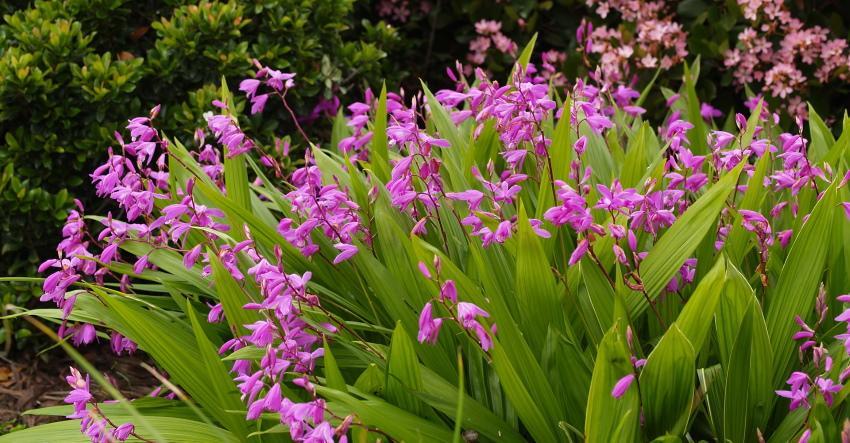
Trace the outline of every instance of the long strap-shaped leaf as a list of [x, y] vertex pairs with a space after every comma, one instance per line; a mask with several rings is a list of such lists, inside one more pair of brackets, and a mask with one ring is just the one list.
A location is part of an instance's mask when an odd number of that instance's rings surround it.
[[242, 309], [244, 305], [254, 300], [250, 300], [246, 292], [225, 268], [216, 254], [210, 251], [208, 254], [212, 271], [213, 280], [215, 283], [215, 290], [224, 311], [226, 320], [233, 330], [238, 331], [243, 335], [247, 335], [250, 332], [244, 326], [260, 319], [263, 317], [255, 310]]
[[359, 399], [352, 395], [319, 385], [315, 385], [317, 393], [323, 397], [336, 402], [349, 408], [351, 412], [356, 414], [358, 420], [387, 434], [397, 441], [418, 442], [447, 442], [452, 440], [452, 432], [447, 426], [424, 419], [378, 398], [373, 396], [363, 395], [364, 399]]
[[678, 326], [673, 324], [649, 356], [640, 376], [642, 401], [646, 432], [650, 438], [668, 433], [682, 434], [684, 430], [682, 424], [687, 421], [694, 392], [695, 352], [694, 348]]
[[442, 149], [442, 155], [448, 174], [448, 181], [452, 184], [451, 189], [466, 189], [469, 187], [467, 178], [471, 172], [461, 170], [465, 154], [469, 147], [469, 141], [452, 121], [448, 112], [435, 97], [424, 83], [421, 84], [426, 97], [431, 114], [430, 116], [440, 136], [448, 140], [450, 144], [450, 147]]
[[773, 349], [774, 363], [773, 381], [775, 386], [780, 386], [787, 376], [792, 364], [795, 344], [790, 340], [795, 328], [794, 316], [806, 317], [814, 305], [828, 250], [835, 206], [836, 182], [825, 191], [821, 200], [817, 203], [808, 220], [802, 226], [791, 247], [776, 286], [768, 293], [767, 325]]
[[[146, 417], [147, 421], [160, 432], [165, 441], [174, 442], [219, 443], [234, 443], [240, 441], [227, 430], [218, 427], [195, 421], [170, 417]], [[7, 443], [41, 443], [48, 442], [79, 443], [90, 442], [89, 438], [80, 432], [80, 425], [78, 421], [69, 420], [55, 423], [46, 424], [0, 436], [0, 442]], [[110, 419], [117, 423], [129, 422], [133, 419], [128, 416], [110, 415]]]
[[140, 345], [138, 346], [152, 356], [169, 374], [174, 382], [181, 387], [213, 417], [240, 438], [247, 436], [247, 424], [241, 416], [229, 413], [228, 410], [243, 410], [244, 406], [224, 365], [219, 360], [217, 366], [209, 360], [210, 356], [217, 358], [216, 351], [209, 342], [199, 343], [187, 324], [175, 321], [170, 321], [163, 316], [143, 309], [137, 305], [123, 299], [104, 295], [102, 299], [107, 303], [106, 309], [98, 302], [85, 303], [84, 309], [96, 312], [106, 324]]
[[457, 282], [458, 294], [490, 311], [492, 321], [497, 325], [498, 331], [495, 336], [496, 347], [492, 350], [493, 366], [499, 376], [500, 383], [517, 414], [536, 441], [554, 441], [558, 422], [564, 419], [565, 415], [550, 383], [507, 306], [504, 293], [495, 282], [495, 270], [485, 256], [480, 246], [471, 244], [471, 251], [476, 270], [481, 274], [482, 291], [477, 283], [472, 281], [467, 274], [444, 256], [436, 251], [429, 251], [432, 258], [434, 252], [439, 254], [443, 262], [442, 275]]
[[639, 426], [640, 402], [638, 392], [635, 386], [630, 387], [621, 398], [612, 397], [612, 389], [621, 377], [633, 372], [623, 330], [625, 326], [619, 320], [606, 334], [601, 343], [596, 358], [587, 406], [585, 429], [585, 441], [590, 443], [627, 442], [639, 442]]
[[[726, 200], [735, 187], [744, 163], [741, 163], [725, 175], [694, 203], [660, 238], [641, 265], [640, 270], [644, 288], [650, 299], [654, 300], [684, 263], [693, 253], [714, 224], [724, 205]], [[635, 297], [630, 310], [632, 318], [636, 318], [648, 307], [646, 299]]]

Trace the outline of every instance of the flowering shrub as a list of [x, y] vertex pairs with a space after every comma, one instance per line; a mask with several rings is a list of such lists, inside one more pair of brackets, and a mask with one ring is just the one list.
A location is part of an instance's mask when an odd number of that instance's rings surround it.
[[[471, 78], [452, 70], [455, 88], [410, 95], [383, 90], [347, 107], [348, 117], [338, 116], [330, 145], [312, 144], [301, 167], [289, 173], [281, 166], [278, 148], [247, 133], [225, 85], [190, 147], [160, 130], [159, 108], [129, 121], [105, 163], [90, 174], [96, 192], [120, 208], [107, 214], [88, 214], [81, 205], [68, 216], [56, 258], [42, 263], [44, 300], [57, 306], [29, 313], [58, 322], [60, 335], [79, 345], [108, 338], [116, 354], [144, 351], [156, 361], [161, 385], [149, 398], [109, 403], [92, 394], [88, 378], [72, 369], [67, 407], [32, 412], [81, 419], [40, 426], [4, 437], [10, 441], [72, 440], [80, 427], [94, 441], [161, 440], [240, 441], [262, 438], [302, 441], [392, 440], [631, 441], [688, 439], [837, 441], [848, 433], [844, 412], [848, 325], [847, 228], [847, 131], [836, 141], [821, 123], [785, 131], [759, 101], [749, 116], [737, 115], [731, 128], [720, 130], [705, 121], [694, 89], [696, 69], [688, 69], [662, 126], [643, 122], [642, 94], [626, 86], [580, 80], [568, 91], [528, 74], [529, 47], [504, 85], [478, 69]], [[290, 108], [286, 97], [298, 86], [298, 76], [262, 66], [239, 86], [257, 113]]]
[[748, 25], [738, 36], [738, 45], [726, 53], [725, 66], [734, 71], [735, 83], [740, 86], [756, 83], [761, 85], [764, 92], [788, 104], [790, 115], [805, 115], [807, 109], [802, 97], [805, 93], [811, 77], [822, 85], [832, 81], [845, 82], [848, 78], [848, 44], [846, 39], [833, 37], [828, 29], [820, 26], [808, 26], [792, 14], [781, 0], [738, 0]]
[[597, 54], [599, 68], [608, 81], [615, 82], [628, 80], [629, 74], [638, 69], [657, 69], [668, 70], [682, 62], [688, 54], [686, 47], [686, 34], [681, 24], [674, 22], [666, 4], [662, 1], [597, 0], [587, 0], [587, 5], [595, 9], [596, 14], [605, 20], [612, 11], [617, 13], [622, 21], [621, 25], [615, 28], [606, 26], [593, 27], [590, 22], [584, 20], [577, 30], [577, 48], [589, 54]]

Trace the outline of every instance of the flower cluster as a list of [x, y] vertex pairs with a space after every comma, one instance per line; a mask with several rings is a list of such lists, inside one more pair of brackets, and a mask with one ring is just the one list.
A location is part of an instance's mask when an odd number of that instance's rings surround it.
[[639, 371], [646, 365], [646, 358], [637, 358], [634, 354], [634, 335], [631, 326], [626, 326], [626, 339], [630, 355], [630, 360], [633, 371], [622, 377], [617, 381], [612, 389], [611, 394], [614, 398], [621, 398], [636, 381], [639, 375]]
[[[850, 376], [850, 366], [842, 368], [837, 367], [828, 347], [821, 341], [827, 337], [822, 336], [819, 332], [827, 319], [828, 307], [825, 291], [821, 288], [816, 301], [814, 326], [808, 325], [800, 316], [796, 316], [795, 320], [800, 329], [792, 338], [801, 343], [798, 347], [800, 362], [809, 362], [810, 366], [805, 369], [793, 372], [786, 382], [789, 386], [787, 390], [777, 390], [776, 395], [788, 399], [790, 411], [800, 408], [810, 409], [815, 396], [819, 394], [827, 406], [832, 406], [835, 396], [843, 389], [843, 384]], [[846, 355], [850, 357], [850, 309], [846, 309], [836, 317], [834, 321], [846, 323], [847, 332], [835, 335], [834, 338], [844, 342]], [[837, 301], [844, 303], [850, 303], [850, 295], [845, 294], [836, 297]], [[843, 361], [843, 357], [837, 356], [837, 361]]]
[[292, 185], [297, 188], [286, 195], [291, 204], [293, 215], [297, 215], [300, 220], [298, 224], [293, 218], [284, 218], [279, 222], [278, 231], [288, 242], [299, 249], [304, 256], [309, 257], [319, 251], [319, 246], [313, 242], [313, 231], [320, 232], [327, 238], [334, 242], [334, 247], [340, 251], [333, 261], [335, 265], [348, 259], [358, 252], [358, 248], [354, 243], [357, 234], [362, 234], [365, 241], [369, 239], [369, 232], [361, 222], [358, 212], [359, 206], [336, 184], [323, 185], [321, 173], [316, 165], [309, 165], [295, 171], [292, 176]]
[[488, 51], [493, 48], [499, 53], [515, 56], [517, 52], [517, 44], [512, 40], [501, 32], [502, 23], [494, 20], [479, 20], [475, 25], [475, 30], [478, 36], [469, 42], [469, 53], [466, 60], [472, 65], [466, 68], [470, 72], [474, 66], [483, 65], [487, 58]]
[[103, 443], [119, 441], [125, 441], [131, 436], [141, 439], [135, 432], [135, 426], [131, 423], [125, 423], [116, 426], [112, 421], [102, 414], [94, 397], [90, 391], [90, 382], [88, 374], [84, 378], [78, 370], [72, 367], [69, 374], [65, 379], [72, 389], [63, 401], [74, 406], [74, 413], [66, 418], [81, 419], [81, 432], [90, 438], [92, 442]]
[[[122, 291], [133, 291], [129, 273], [113, 277], [110, 265], [124, 260], [119, 251], [124, 243], [139, 243], [150, 250], [132, 262], [132, 275], [140, 275], [155, 267], [152, 257], [158, 249], [180, 252], [186, 269], [194, 269], [200, 259], [205, 263], [200, 275], [211, 276], [213, 261], [218, 261], [236, 281], [245, 281], [246, 273], [261, 290], [262, 299], [245, 305], [244, 309], [257, 312], [261, 320], [243, 326], [251, 333], [233, 338], [222, 347], [221, 353], [251, 346], [268, 350], [258, 372], [251, 369], [252, 360], [236, 360], [233, 370], [248, 406], [248, 419], [257, 419], [262, 411], [278, 413], [294, 439], [301, 441], [325, 441], [338, 438], [343, 441], [353, 417], [334, 428], [327, 419], [324, 401], [317, 397], [310, 381], [316, 360], [322, 357], [322, 336], [336, 332], [332, 325], [313, 326], [302, 319], [302, 308], [321, 309], [317, 296], [305, 292], [311, 275], [284, 274], [279, 249], [275, 260], [269, 261], [255, 249], [250, 230], [241, 228], [241, 241], [231, 244], [226, 233], [233, 227], [223, 223], [225, 212], [200, 203], [194, 193], [198, 180], [221, 186], [222, 167], [219, 149], [206, 143], [203, 131], [195, 135], [200, 150], [195, 153], [206, 176], [189, 178], [181, 187], [171, 189], [164, 161], [158, 161], [157, 170], [146, 166], [157, 147], [167, 148], [152, 125], [155, 110], [150, 117], [132, 119], [128, 125], [133, 142], [122, 146], [121, 156], [112, 152], [104, 165], [91, 174], [99, 195], [112, 197], [123, 211], [126, 221], [109, 215], [100, 221], [103, 228], [95, 238], [87, 228], [81, 206], [70, 214], [63, 232], [65, 238], [57, 248], [59, 256], [42, 264], [41, 270], [58, 269], [45, 280], [43, 301], [51, 300], [62, 308], [66, 319], [70, 316], [77, 296], [84, 293], [68, 289], [88, 276], [101, 284], [107, 276], [119, 279]], [[355, 236], [368, 234], [360, 224], [357, 205], [336, 184], [324, 186], [318, 169], [309, 162], [305, 167], [294, 172], [289, 179], [294, 189], [287, 195], [293, 216], [280, 221], [280, 232], [308, 257], [319, 250], [312, 241], [313, 230], [333, 240], [339, 252], [335, 264], [356, 254]], [[135, 434], [131, 424], [115, 426], [100, 413], [89, 392], [89, 383], [74, 370], [68, 380], [73, 390], [66, 400], [75, 405], [75, 414], [69, 418], [82, 419], [83, 432], [94, 441], [122, 441]], [[209, 125], [219, 144], [232, 156], [242, 154], [255, 145], [241, 131], [235, 118], [228, 114], [208, 117]], [[96, 339], [96, 325], [80, 323], [67, 328], [62, 322], [63, 335], [72, 334], [75, 346], [89, 343]], [[305, 390], [314, 400], [296, 403], [281, 396], [281, 385], [287, 381]], [[111, 335], [111, 347], [116, 354], [131, 353], [138, 349], [134, 342], [114, 331]], [[276, 90], [284, 90], [292, 86], [270, 69], [264, 84]], [[213, 306], [208, 316], [210, 322], [221, 321], [224, 308], [219, 304]], [[173, 199], [178, 202], [156, 207], [155, 200]], [[249, 95], [256, 99], [256, 88], [246, 88]], [[246, 272], [242, 267], [245, 262], [253, 264]], [[287, 378], [294, 373], [303, 374], [293, 379]], [[227, 109], [222, 102], [216, 102], [221, 109]], [[152, 148], [139, 143], [155, 143]]]
[[657, 1], [604, 0], [587, 0], [587, 5], [595, 10], [596, 14], [605, 20], [611, 11], [616, 11], [631, 32], [625, 32], [623, 27], [593, 26], [588, 20], [583, 20], [577, 31], [576, 38], [579, 50], [588, 55], [598, 56], [598, 66], [604, 78], [614, 83], [626, 80], [637, 69], [658, 69], [669, 70], [687, 57], [687, 34], [679, 23], [674, 22], [666, 10], [665, 2]]
[[[374, 107], [378, 104], [371, 89], [367, 89], [365, 95], [364, 102], [354, 102], [346, 108], [351, 112], [346, 124], [354, 132], [349, 136], [341, 139], [337, 147], [353, 161], [368, 161], [368, 151], [364, 148], [371, 140], [373, 136], [367, 125], [370, 119], [370, 112], [374, 112]], [[399, 96], [394, 93], [387, 93], [387, 112], [394, 118], [404, 118], [404, 112], [396, 117], [395, 112], [404, 108]]]
[[419, 11], [411, 10], [410, 0], [380, 0], [376, 6], [378, 15], [383, 18], [399, 23], [407, 23], [410, 19], [412, 14], [418, 12], [424, 15], [429, 13], [433, 6], [431, 2], [426, 0], [413, 2], [418, 6]]
[[[260, 65], [255, 59], [255, 64], [258, 69], [253, 79], [246, 79], [241, 82], [239, 86], [240, 91], [244, 92], [252, 105], [251, 114], [261, 113], [264, 109], [269, 97], [272, 93], [280, 95], [284, 95], [290, 89], [295, 85], [294, 78], [296, 74], [286, 73]], [[265, 85], [271, 92], [260, 94], [258, 92], [261, 85]]]
[[[310, 377], [315, 369], [317, 360], [323, 356], [322, 335], [335, 332], [336, 328], [328, 323], [317, 327], [306, 323], [302, 317], [302, 309], [320, 306], [318, 297], [306, 291], [311, 275], [286, 274], [280, 261], [274, 264], [261, 257], [247, 272], [261, 289], [262, 300], [245, 304], [244, 309], [258, 312], [261, 319], [243, 326], [251, 333], [230, 340], [221, 347], [220, 353], [237, 350], [249, 346], [265, 350], [265, 355], [259, 362], [259, 368], [253, 367], [253, 360], [236, 360], [232, 367], [242, 398], [248, 406], [246, 419], [257, 420], [265, 412], [278, 414], [282, 423], [288, 427], [291, 437], [297, 441], [332, 441], [335, 435], [343, 442], [352, 416], [335, 428], [329, 422], [330, 413], [326, 408], [325, 401], [316, 396]], [[293, 401], [283, 395], [281, 386], [286, 381], [308, 392], [314, 399], [304, 402]], [[256, 251], [252, 250], [247, 256], [258, 256]]]
[[736, 47], [726, 51], [724, 65], [734, 73], [734, 81], [739, 86], [759, 84], [763, 93], [775, 98], [787, 105], [788, 114], [792, 116], [805, 116], [807, 112], [805, 102], [799, 94], [807, 89], [807, 85], [813, 80], [822, 83], [835, 80], [848, 81], [846, 66], [850, 63], [847, 39], [833, 38], [827, 29], [820, 26], [806, 26], [803, 21], [793, 16], [783, 0], [737, 0], [749, 25], [738, 35]]
[[478, 320], [490, 317], [487, 312], [475, 304], [470, 302], [458, 301], [457, 287], [454, 281], [449, 279], [442, 281], [440, 276], [441, 268], [441, 260], [435, 256], [434, 263], [435, 274], [430, 269], [424, 262], [419, 262], [419, 269], [426, 278], [435, 282], [441, 288], [437, 300], [427, 302], [420, 313], [418, 339], [420, 343], [436, 343], [444, 318], [434, 317], [432, 302], [435, 303], [448, 313], [450, 319], [468, 333], [476, 337], [483, 351], [488, 352], [493, 346], [493, 337], [496, 333], [496, 325], [494, 324], [488, 329]]

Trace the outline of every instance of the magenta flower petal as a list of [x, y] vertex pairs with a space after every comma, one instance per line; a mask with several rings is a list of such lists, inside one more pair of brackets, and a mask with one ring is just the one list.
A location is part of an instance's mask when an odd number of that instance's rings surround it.
[[624, 395], [635, 379], [635, 373], [630, 373], [618, 380], [611, 392], [611, 395], [615, 398], [620, 398]]

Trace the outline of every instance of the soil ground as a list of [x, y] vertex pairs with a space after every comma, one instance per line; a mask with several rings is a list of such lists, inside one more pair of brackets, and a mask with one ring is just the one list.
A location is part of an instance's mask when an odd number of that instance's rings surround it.
[[[60, 420], [61, 417], [22, 415], [24, 411], [48, 406], [61, 405], [70, 388], [64, 380], [74, 362], [60, 349], [56, 348], [41, 354], [29, 351], [20, 351], [5, 357], [0, 355], [0, 435], [21, 427], [29, 427], [37, 424]], [[131, 356], [115, 356], [110, 349], [108, 342], [79, 349], [87, 360], [91, 362], [128, 398], [146, 397], [157, 385], [157, 380], [138, 364], [144, 361], [151, 363], [142, 353]], [[105, 399], [110, 397], [94, 390], [98, 398]]]

